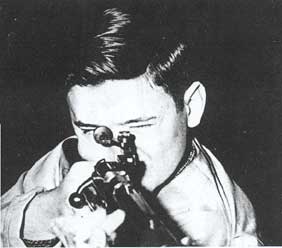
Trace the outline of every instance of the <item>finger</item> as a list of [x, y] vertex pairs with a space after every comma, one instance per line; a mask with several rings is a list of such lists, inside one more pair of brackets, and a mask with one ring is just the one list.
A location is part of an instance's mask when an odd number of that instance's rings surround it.
[[77, 233], [81, 238], [85, 240], [88, 239], [97, 228], [102, 228], [102, 226], [106, 219], [106, 210], [102, 208], [98, 208], [98, 209], [94, 211], [82, 216], [81, 220], [82, 226], [79, 226], [81, 227], [77, 229]]
[[77, 211], [74, 216], [68, 216], [56, 218], [52, 227], [53, 231], [56, 235], [62, 242], [65, 247], [79, 247], [87, 245], [92, 236], [96, 239], [91, 241], [93, 243], [95, 240], [95, 246], [104, 246], [106, 243], [106, 236], [105, 232], [102, 227], [106, 219], [106, 210], [102, 208], [98, 208], [95, 212], [87, 212], [78, 214]]
[[82, 215], [82, 217], [84, 220], [84, 224], [89, 224], [89, 226], [97, 227], [101, 227], [102, 223], [104, 223], [106, 219], [106, 210], [104, 208], [100, 207], [98, 207], [95, 211], [91, 212], [89, 211], [84, 215]]
[[106, 234], [102, 229], [98, 229], [98, 228], [94, 230], [92, 235], [91, 236], [85, 243], [86, 243], [90, 246], [88, 247], [105, 247], [107, 244]]
[[183, 238], [180, 240], [180, 243], [184, 246], [189, 246], [191, 242], [190, 241], [189, 237], [187, 236]]
[[112, 232], [114, 232], [123, 222], [125, 218], [125, 212], [119, 209], [118, 209], [106, 217], [106, 219], [103, 225], [103, 229], [106, 233], [106, 234], [110, 236]]
[[65, 232], [61, 226], [56, 223], [56, 224], [53, 225], [52, 228], [53, 233], [57, 236], [62, 243], [64, 247], [73, 247], [74, 245], [73, 241], [70, 242], [70, 238], [68, 236], [67, 238], [67, 233]]

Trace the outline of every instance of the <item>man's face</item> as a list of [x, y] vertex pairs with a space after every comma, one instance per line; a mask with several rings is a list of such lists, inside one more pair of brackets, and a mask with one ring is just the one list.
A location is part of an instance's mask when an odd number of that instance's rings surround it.
[[137, 152], [141, 161], [145, 162], [146, 168], [141, 184], [149, 190], [152, 190], [160, 184], [174, 171], [180, 160], [184, 152], [186, 144], [186, 131], [187, 133], [186, 119], [187, 119], [185, 110], [181, 111], [177, 111], [173, 98], [164, 91], [163, 88], [151, 85], [145, 77], [140, 76], [138, 78], [126, 80], [108, 80], [101, 84], [96, 86], [75, 86], [70, 89], [67, 97], [73, 126], [78, 139], [78, 151], [82, 158], [95, 163], [99, 160], [104, 158], [108, 161], [116, 161], [116, 155], [122, 153], [119, 147], [105, 147], [96, 143], [93, 137], [93, 133], [96, 127], [105, 126], [112, 130], [115, 139], [120, 131], [129, 131], [136, 136], [136, 142]]

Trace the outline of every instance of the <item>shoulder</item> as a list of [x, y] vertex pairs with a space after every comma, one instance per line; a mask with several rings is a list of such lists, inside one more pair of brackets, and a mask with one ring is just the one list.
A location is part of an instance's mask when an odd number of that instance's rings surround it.
[[238, 212], [237, 206], [241, 205], [248, 206], [249, 211], [252, 211], [250, 202], [244, 193], [228, 175], [221, 164], [217, 159], [207, 148], [203, 146], [195, 139], [193, 143], [197, 151], [197, 155], [191, 163], [176, 177], [160, 191], [159, 198], [163, 198], [166, 202], [175, 201], [179, 204], [185, 206], [189, 206], [189, 209], [199, 209], [215, 211], [221, 210], [225, 212], [230, 222], [235, 224], [236, 218], [236, 212]]
[[177, 176], [167, 185], [160, 191], [159, 197], [162, 198], [163, 197], [167, 199], [172, 198], [179, 204], [184, 206], [189, 207], [190, 210], [197, 209], [197, 210], [202, 209], [206, 211], [209, 210], [217, 210], [222, 207], [222, 203], [218, 194], [218, 190], [214, 182], [214, 178], [211, 172], [210, 167], [205, 156], [202, 151], [203, 147], [196, 141], [194, 140], [193, 145], [196, 150], [196, 155], [191, 163]]
[[71, 136], [62, 141], [55, 147], [36, 162], [32, 167], [27, 173], [25, 177], [24, 184], [24, 188], [27, 190], [31, 188], [38, 187], [42, 187], [48, 190], [58, 186], [62, 178], [62, 172], [65, 167], [69, 167], [69, 163], [67, 159], [64, 151], [64, 147], [68, 144], [76, 144], [77, 140], [75, 136]]
[[222, 165], [212, 153], [213, 152], [202, 146], [202, 153], [207, 161], [206, 166], [204, 164], [198, 165], [198, 166], [206, 176], [210, 178], [212, 177], [217, 189], [217, 193], [220, 197], [221, 201], [226, 213], [227, 218], [231, 226], [232, 234], [233, 237], [239, 237], [245, 234], [250, 234], [254, 237], [256, 237], [256, 223], [254, 210], [252, 205], [250, 201], [244, 192], [225, 171]]

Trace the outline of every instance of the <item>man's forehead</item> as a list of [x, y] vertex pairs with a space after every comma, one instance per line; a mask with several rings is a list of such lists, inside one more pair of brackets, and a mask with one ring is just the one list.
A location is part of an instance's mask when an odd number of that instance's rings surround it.
[[90, 86], [74, 86], [70, 91], [68, 95], [68, 102], [74, 119], [84, 122], [104, 125], [107, 123], [122, 123], [132, 119], [144, 118], [148, 118], [152, 116], [161, 115], [173, 100], [169, 95], [167, 95], [161, 87], [154, 88], [142, 78], [136, 78], [138, 79], [122, 80], [114, 80], [108, 81], [96, 86], [88, 85]]

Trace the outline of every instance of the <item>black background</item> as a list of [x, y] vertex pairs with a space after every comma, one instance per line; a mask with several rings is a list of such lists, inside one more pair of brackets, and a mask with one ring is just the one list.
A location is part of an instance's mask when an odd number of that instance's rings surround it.
[[[223, 164], [225, 168], [247, 194], [254, 206], [262, 239], [266, 245], [282, 245], [282, 239], [282, 166], [281, 133], [282, 117], [282, 1], [180, 1], [184, 8], [195, 8], [198, 14], [207, 24], [208, 41], [194, 48], [197, 59], [194, 70], [207, 89], [207, 106], [201, 126], [195, 130], [197, 137], [212, 150]], [[3, 193], [16, 182], [19, 175], [60, 141], [72, 133], [64, 98], [59, 86], [63, 76], [64, 61], [68, 59], [68, 52], [71, 47], [66, 46], [64, 41], [70, 38], [64, 33], [71, 33], [66, 22], [72, 23], [72, 7], [71, 1], [26, 1], [12, 0], [0, 6], [0, 38], [1, 46], [0, 55], [1, 83], [0, 87], [1, 147], [2, 162], [1, 189]]]

